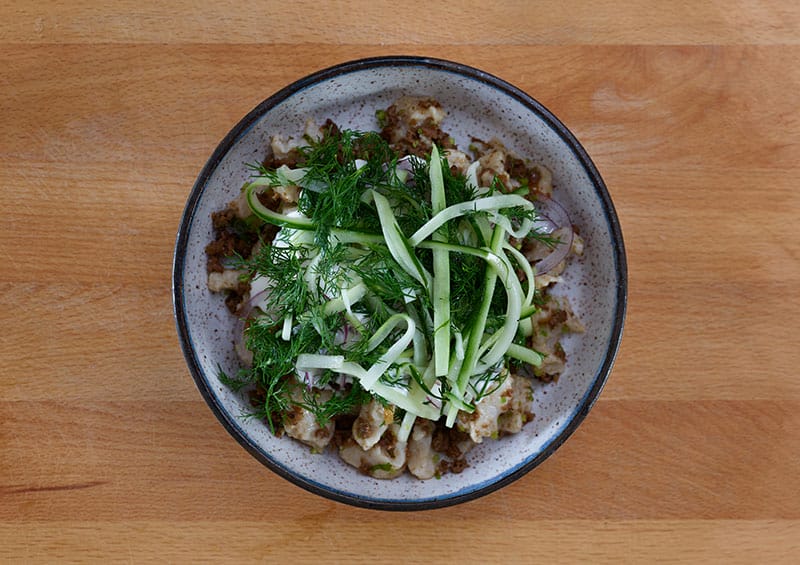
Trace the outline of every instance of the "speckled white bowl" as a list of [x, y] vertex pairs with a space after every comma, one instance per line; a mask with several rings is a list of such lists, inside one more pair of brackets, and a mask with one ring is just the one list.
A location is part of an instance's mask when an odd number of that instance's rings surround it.
[[[425, 509], [450, 505], [480, 497], [516, 480], [541, 463], [565, 441], [585, 418], [607, 379], [620, 342], [626, 306], [626, 262], [619, 222], [605, 185], [587, 154], [567, 128], [537, 101], [508, 83], [474, 68], [442, 60], [412, 57], [387, 57], [353, 61], [315, 73], [277, 92], [244, 117], [219, 144], [200, 174], [189, 197], [177, 237], [173, 277], [173, 293], [177, 327], [187, 364], [203, 397], [230, 434], [257, 459], [278, 474], [300, 486], [328, 498], [364, 507], [397, 510]], [[448, 474], [438, 480], [420, 481], [406, 475], [388, 482], [366, 477], [340, 461], [336, 453], [312, 454], [306, 446], [289, 439], [273, 437], [261, 421], [243, 418], [249, 407], [246, 399], [223, 386], [217, 379], [218, 366], [235, 373], [237, 362], [232, 345], [234, 320], [219, 297], [207, 291], [204, 247], [212, 239], [211, 213], [224, 207], [237, 194], [250, 173], [245, 165], [262, 159], [271, 134], [300, 135], [307, 117], [322, 122], [328, 118], [351, 129], [376, 129], [375, 110], [385, 108], [401, 95], [433, 97], [442, 103], [448, 114], [442, 128], [452, 134], [460, 147], [466, 147], [472, 135], [486, 140], [496, 136], [519, 155], [547, 165], [553, 172], [557, 198], [564, 205], [587, 244], [583, 258], [572, 262], [559, 291], [568, 296], [587, 329], [586, 334], [570, 336], [564, 344], [569, 358], [567, 371], [555, 385], [534, 384], [534, 420], [516, 435], [482, 443], [468, 455], [469, 467], [460, 474]]]

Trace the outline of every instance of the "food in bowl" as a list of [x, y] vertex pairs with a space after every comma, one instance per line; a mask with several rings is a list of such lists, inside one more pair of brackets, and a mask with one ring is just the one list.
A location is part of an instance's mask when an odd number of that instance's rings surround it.
[[436, 100], [404, 98], [376, 113], [376, 131], [354, 131], [329, 121], [320, 126], [309, 121], [302, 139], [290, 140], [276, 134], [238, 198], [212, 215], [216, 238], [207, 247], [208, 289], [225, 294], [225, 303], [236, 318], [235, 346], [243, 367], [236, 374], [218, 373], [227, 386], [248, 391], [253, 411], [274, 433], [287, 435], [321, 452], [333, 445], [343, 461], [376, 478], [394, 478], [406, 471], [422, 480], [465, 469], [468, 451], [485, 439], [518, 433], [531, 419], [532, 379], [555, 382], [567, 363], [561, 335], [585, 331], [566, 298], [553, 293], [571, 255], [583, 253], [583, 242], [554, 196], [550, 170], [511, 153], [500, 140], [473, 139], [468, 148], [458, 148], [445, 130], [445, 110]]

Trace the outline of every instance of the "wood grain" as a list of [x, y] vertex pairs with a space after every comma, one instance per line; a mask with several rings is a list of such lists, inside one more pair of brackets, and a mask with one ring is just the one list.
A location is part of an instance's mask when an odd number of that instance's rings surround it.
[[24, 0], [10, 0], [7, 10], [15, 17], [0, 24], [0, 35], [9, 42], [46, 43], [201, 43], [206, 42], [241, 43], [301, 44], [313, 41], [329, 44], [385, 45], [426, 44], [462, 45], [565, 44], [657, 44], [798, 43], [797, 31], [800, 18], [789, 2], [708, 1], [696, 2], [681, 0], [667, 4], [640, 0], [622, 3], [611, 0], [600, 0], [589, 3], [573, 0], [545, 0], [532, 5], [524, 0], [507, 0], [490, 5], [477, 0], [461, 0], [445, 3], [408, 2], [401, 5], [385, 0], [354, 5], [346, 0], [329, 0], [322, 11], [318, 2], [299, 0], [289, 6], [274, 0], [263, 2], [224, 0], [199, 6], [189, 0], [180, 0], [166, 4], [152, 0], [139, 1], [125, 0], [106, 5], [87, 0], [69, 2], [51, 1], [32, 5]]
[[[505, 2], [488, 11], [484, 2], [392, 5], [376, 2], [259, 4], [231, 0], [198, 6], [194, 2], [38, 3], [12, 0], [0, 7], [0, 475], [0, 562], [365, 561], [386, 555], [412, 562], [796, 562], [800, 551], [800, 247], [796, 222], [800, 216], [800, 9], [790, 2], [617, 3]], [[170, 271], [175, 234], [186, 197], [211, 150], [241, 116], [274, 91], [308, 73], [352, 58], [399, 53], [438, 56], [480, 67], [526, 90], [562, 118], [584, 144], [607, 182], [623, 225], [630, 272], [629, 312], [623, 343], [612, 377], [586, 422], [559, 451], [534, 472], [497, 493], [458, 507], [413, 514], [389, 514], [351, 508], [316, 497], [265, 470], [228, 436], [197, 393], [181, 355], [171, 314]]]
[[[601, 561], [619, 563], [679, 562], [728, 564], [733, 562], [768, 563], [793, 563], [799, 550], [800, 527], [794, 521], [681, 520], [639, 521], [544, 521], [535, 524], [535, 534], [529, 533], [532, 523], [527, 517], [506, 517], [483, 517], [461, 522], [462, 529], [444, 529], [431, 522], [420, 523], [403, 517], [398, 518], [404, 527], [404, 535], [384, 538], [381, 548], [410, 562], [465, 563], [497, 562], [498, 552], [497, 544], [478, 544], [468, 558], [452, 549], [464, 546], [464, 531], [481, 531], [483, 535], [503, 538], [506, 547], [525, 548], [514, 555], [506, 549], [501, 550], [503, 563], [580, 563]], [[148, 562], [185, 562], [188, 548], [204, 547], [204, 559], [210, 562], [270, 563], [285, 559], [287, 546], [292, 545], [292, 559], [296, 562], [317, 562], [320, 555], [337, 555], [341, 563], [364, 561], [358, 546], [341, 544], [342, 533], [331, 515], [323, 511], [316, 514], [295, 517], [275, 523], [266, 536], [264, 522], [243, 520], [223, 521], [204, 521], [180, 529], [171, 521], [145, 521], [133, 523], [81, 522], [69, 521], [27, 525], [21, 534], [0, 524], [0, 543], [27, 562], [43, 562], [79, 555], [85, 560], [113, 563]], [[437, 544], [408, 544], [404, 541], [412, 536], [429, 537], [436, 531]], [[751, 544], [752, 539], [766, 540], [763, 547]], [[232, 540], [230, 531], [238, 533]]]
[[[459, 518], [512, 512], [548, 520], [701, 519], [800, 520], [800, 485], [785, 479], [800, 476], [798, 427], [800, 423], [797, 402], [763, 401], [603, 401], [595, 408], [587, 422], [546, 464], [501, 492], [469, 505], [407, 517], [411, 521], [442, 518], [455, 524]], [[7, 482], [0, 491], [7, 502], [0, 509], [0, 521], [94, 520], [115, 521], [166, 519], [188, 522], [209, 518], [237, 520], [246, 517], [268, 521], [281, 520], [275, 508], [326, 508], [343, 519], [373, 521], [376, 514], [317, 499], [266, 471], [229, 437], [201, 401], [50, 401], [5, 402], [0, 414], [9, 429], [3, 432]], [[371, 524], [376, 536], [387, 525]], [[512, 501], [525, 498], [524, 506]]]

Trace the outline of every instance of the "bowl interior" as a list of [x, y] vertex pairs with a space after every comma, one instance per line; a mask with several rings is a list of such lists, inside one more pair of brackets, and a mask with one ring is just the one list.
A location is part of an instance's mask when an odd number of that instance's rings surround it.
[[[345, 502], [384, 508], [420, 508], [450, 504], [478, 496], [516, 479], [545, 458], [561, 444], [583, 418], [602, 387], [614, 357], [621, 333], [625, 304], [625, 263], [618, 223], [603, 183], [582, 148], [571, 145], [572, 136], [545, 110], [514, 88], [478, 71], [449, 63], [407, 58], [346, 65], [326, 71], [291, 86], [264, 102], [232, 130], [205, 167], [189, 200], [176, 247], [176, 311], [185, 353], [199, 388], [223, 424], [252, 453], [270, 468], [305, 488]], [[564, 343], [569, 365], [557, 384], [534, 384], [534, 419], [521, 433], [481, 444], [468, 455], [470, 466], [460, 474], [448, 474], [437, 480], [419, 481], [407, 475], [383, 482], [363, 475], [340, 461], [335, 453], [313, 454], [299, 442], [273, 437], [263, 422], [242, 417], [250, 410], [246, 400], [217, 381], [218, 368], [235, 373], [238, 363], [232, 347], [234, 321], [219, 297], [207, 291], [204, 246], [212, 239], [211, 213], [224, 207], [237, 193], [250, 174], [245, 165], [262, 159], [272, 134], [300, 136], [309, 117], [321, 123], [329, 117], [341, 126], [354, 129], [377, 129], [375, 113], [403, 95], [432, 97], [440, 101], [448, 113], [442, 128], [454, 136], [460, 148], [466, 148], [473, 136], [487, 140], [496, 136], [518, 155], [546, 165], [553, 171], [556, 198], [564, 205], [586, 243], [584, 257], [571, 263], [557, 294], [567, 295], [586, 328], [586, 334], [569, 336]]]

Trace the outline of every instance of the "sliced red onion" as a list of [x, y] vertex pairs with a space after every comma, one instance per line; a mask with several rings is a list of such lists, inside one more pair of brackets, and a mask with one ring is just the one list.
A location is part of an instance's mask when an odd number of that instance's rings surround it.
[[[414, 164], [423, 164], [426, 162], [424, 160], [414, 155], [408, 155], [399, 159], [396, 163], [396, 171], [403, 171], [407, 173], [412, 173], [414, 169]], [[384, 164], [384, 170], [388, 170], [388, 164]]]
[[253, 354], [246, 346], [244, 336], [245, 325], [255, 307], [264, 297], [269, 289], [265, 289], [248, 298], [250, 299], [242, 305], [234, 326], [234, 344], [236, 352], [242, 362], [249, 366], [252, 365]]
[[302, 371], [302, 374], [299, 375], [301, 382], [305, 384], [307, 389], [310, 390], [316, 386], [318, 382], [317, 376], [313, 374], [308, 371]]
[[542, 198], [536, 202], [535, 206], [539, 217], [543, 221], [545, 233], [558, 235], [561, 241], [553, 247], [550, 253], [535, 264], [535, 274], [540, 275], [545, 274], [554, 268], [566, 258], [572, 246], [574, 235], [570, 218], [563, 206], [555, 200], [548, 198]]
[[441, 409], [441, 400], [430, 396], [426, 396], [426, 400], [430, 403], [430, 405], [437, 409]]
[[240, 360], [247, 366], [252, 366], [253, 360], [253, 354], [246, 346], [244, 338], [244, 332], [246, 320], [245, 318], [238, 318], [234, 327], [234, 348]]
[[404, 170], [409, 172], [413, 171], [415, 163], [420, 164], [424, 163], [425, 161], [419, 157], [412, 155], [408, 155], [401, 158], [397, 160], [396, 168], [399, 170]]
[[239, 316], [245, 319], [249, 317], [255, 307], [266, 295], [269, 289], [270, 288], [266, 288], [258, 292], [249, 298], [249, 299], [242, 307]]
[[411, 171], [412, 167], [411, 162], [409, 156], [406, 156], [399, 159], [396, 164], [396, 168], [399, 170]]

